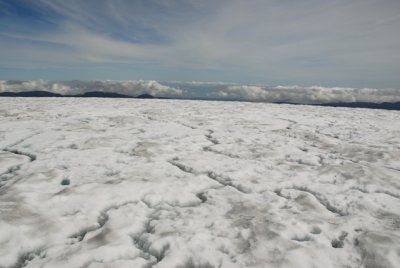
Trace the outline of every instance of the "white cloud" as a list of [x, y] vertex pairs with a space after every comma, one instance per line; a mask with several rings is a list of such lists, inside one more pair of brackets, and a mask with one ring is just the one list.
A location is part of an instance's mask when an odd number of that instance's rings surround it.
[[135, 96], [146, 93], [155, 96], [178, 96], [184, 94], [183, 90], [163, 85], [155, 81], [136, 80], [120, 81], [107, 80], [101, 81], [66, 81], [52, 82], [45, 80], [32, 80], [26, 81], [0, 80], [0, 92], [10, 92], [41, 91], [47, 91], [65, 95], [68, 94], [80, 94], [92, 91], [113, 92], [131, 96]]
[[218, 82], [178, 81], [160, 82], [149, 80], [133, 80], [119, 81], [111, 80], [81, 81], [77, 80], [71, 81], [58, 81], [52, 82], [45, 80], [30, 80], [26, 81], [4, 80], [0, 80], [0, 92], [17, 92], [26, 91], [43, 90], [61, 94], [80, 94], [91, 91], [113, 92], [133, 96], [147, 93], [155, 96], [200, 98], [255, 101], [270, 102], [285, 102], [311, 104], [316, 103], [345, 102], [372, 102], [376, 103], [387, 102], [400, 102], [400, 89], [347, 88], [339, 87], [331, 87], [313, 86], [309, 87], [297, 86], [274, 86], [252, 85], [242, 85], [231, 83]]
[[376, 103], [387, 102], [396, 102], [400, 101], [400, 89], [383, 89], [361, 88], [350, 88], [328, 87], [314, 86], [310, 87], [292, 86], [279, 86], [275, 87], [238, 85], [226, 85], [226, 87], [222, 88], [211, 94], [211, 96], [219, 97], [225, 99], [234, 99], [254, 101], [279, 102], [304, 103], [321, 103], [344, 102], [372, 102]]

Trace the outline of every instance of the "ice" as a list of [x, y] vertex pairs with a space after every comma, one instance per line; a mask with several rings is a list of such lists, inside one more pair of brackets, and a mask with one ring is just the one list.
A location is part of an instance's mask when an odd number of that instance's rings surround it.
[[400, 112], [392, 111], [253, 103], [168, 100], [49, 98], [0, 98], [0, 125], [0, 267], [229, 267], [397, 267], [400, 260]]

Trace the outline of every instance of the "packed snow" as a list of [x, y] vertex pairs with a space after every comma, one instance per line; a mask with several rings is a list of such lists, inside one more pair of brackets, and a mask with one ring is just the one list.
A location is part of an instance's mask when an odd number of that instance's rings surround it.
[[225, 268], [246, 267], [399, 267], [400, 255], [400, 111], [393, 111], [252, 103], [168, 100], [48, 98], [0, 98], [0, 267], [168, 267]]

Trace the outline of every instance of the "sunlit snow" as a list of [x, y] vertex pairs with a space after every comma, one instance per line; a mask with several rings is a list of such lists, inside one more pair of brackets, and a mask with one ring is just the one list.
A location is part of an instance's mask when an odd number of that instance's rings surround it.
[[0, 267], [214, 267], [399, 267], [400, 257], [400, 111], [392, 111], [251, 103], [168, 100], [47, 98], [0, 98]]

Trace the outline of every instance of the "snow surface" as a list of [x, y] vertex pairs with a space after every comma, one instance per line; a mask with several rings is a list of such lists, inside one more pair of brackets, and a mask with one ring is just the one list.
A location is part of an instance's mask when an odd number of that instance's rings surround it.
[[164, 100], [48, 98], [0, 98], [0, 267], [230, 267], [399, 267], [400, 257], [400, 111], [392, 111], [250, 103]]

